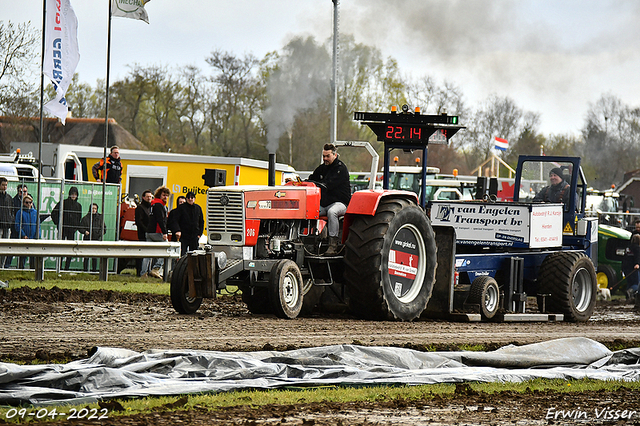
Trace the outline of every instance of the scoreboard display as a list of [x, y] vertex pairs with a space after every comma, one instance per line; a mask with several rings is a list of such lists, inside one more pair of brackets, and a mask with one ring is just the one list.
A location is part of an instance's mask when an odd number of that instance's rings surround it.
[[403, 113], [392, 112], [388, 113], [378, 113], [354, 112], [354, 119], [368, 126], [376, 135], [378, 140], [395, 144], [423, 146], [430, 143], [443, 144], [448, 144], [451, 137], [464, 126], [458, 126], [458, 116], [450, 116], [446, 114], [434, 115], [421, 115], [417, 109], [414, 113], [407, 112], [408, 108], [403, 107]]

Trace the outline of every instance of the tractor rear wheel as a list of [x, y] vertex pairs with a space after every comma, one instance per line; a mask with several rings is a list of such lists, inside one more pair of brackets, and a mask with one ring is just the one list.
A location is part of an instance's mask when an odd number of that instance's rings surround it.
[[275, 315], [281, 318], [292, 319], [297, 317], [300, 313], [303, 303], [303, 282], [301, 273], [297, 264], [293, 260], [283, 259], [273, 266], [270, 276], [269, 294], [273, 311]]
[[358, 216], [354, 218], [349, 230], [345, 253], [345, 278], [349, 307], [354, 314], [365, 319], [410, 321], [419, 317], [426, 307], [433, 289], [436, 265], [436, 249], [434, 233], [429, 220], [422, 209], [409, 200], [398, 198], [384, 198], [380, 201], [375, 216]]
[[576, 252], [556, 252], [547, 256], [541, 264], [538, 279], [538, 293], [551, 295], [546, 300], [547, 312], [563, 313], [567, 321], [582, 322], [587, 321], [591, 316], [595, 307], [597, 287], [597, 279], [593, 263], [585, 254]]
[[480, 307], [480, 314], [485, 319], [492, 319], [498, 311], [500, 294], [498, 285], [495, 279], [489, 276], [480, 276], [472, 282], [470, 291], [467, 300], [467, 304], [478, 304]]
[[187, 270], [188, 264], [188, 256], [183, 256], [177, 262], [172, 274], [170, 288], [170, 294], [172, 305], [177, 312], [183, 314], [192, 314], [196, 312], [202, 303], [202, 298], [193, 298], [189, 297], [188, 278], [188, 274]]

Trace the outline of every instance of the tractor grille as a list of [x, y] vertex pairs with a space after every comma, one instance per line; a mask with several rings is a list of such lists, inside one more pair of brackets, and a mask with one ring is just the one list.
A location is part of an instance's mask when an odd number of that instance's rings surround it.
[[209, 190], [207, 204], [207, 224], [210, 243], [243, 243], [244, 229], [244, 212], [243, 193], [234, 191], [222, 191], [218, 192]]

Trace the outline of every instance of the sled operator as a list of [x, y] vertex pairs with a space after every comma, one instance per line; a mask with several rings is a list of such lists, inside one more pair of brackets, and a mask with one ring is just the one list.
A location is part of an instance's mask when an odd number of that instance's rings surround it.
[[562, 170], [561, 168], [557, 167], [550, 170], [549, 177], [550, 185], [545, 187], [534, 196], [533, 202], [563, 203], [569, 200], [569, 195], [570, 185], [564, 180]]

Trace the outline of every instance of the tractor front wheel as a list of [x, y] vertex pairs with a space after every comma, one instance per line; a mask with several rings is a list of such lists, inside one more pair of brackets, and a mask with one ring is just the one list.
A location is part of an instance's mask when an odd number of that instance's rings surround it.
[[271, 272], [269, 290], [272, 308], [277, 317], [281, 318], [292, 319], [297, 317], [300, 313], [303, 303], [303, 279], [299, 268], [295, 262], [287, 259], [283, 259], [274, 265]]
[[178, 261], [172, 274], [170, 289], [170, 294], [172, 305], [177, 312], [183, 314], [192, 314], [196, 312], [202, 303], [202, 298], [195, 298], [189, 297], [188, 278], [188, 256], [183, 256]]

